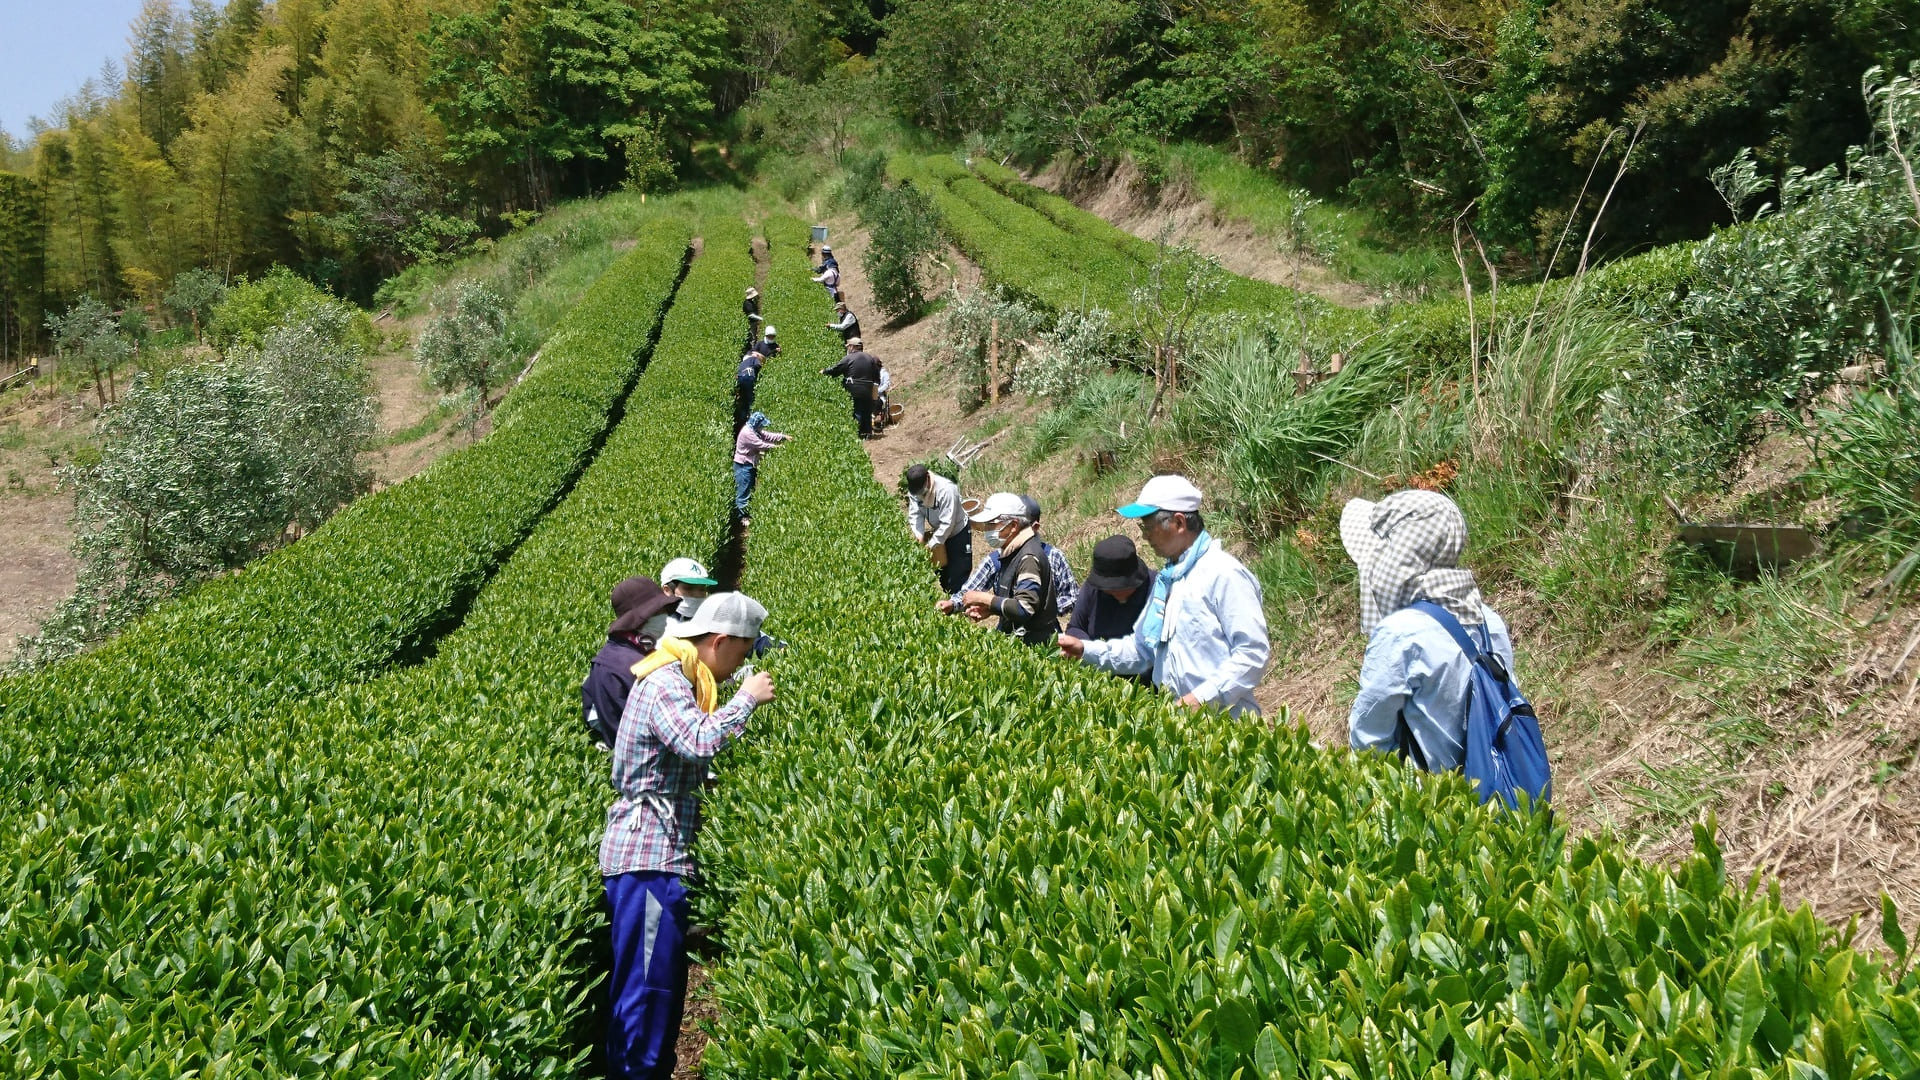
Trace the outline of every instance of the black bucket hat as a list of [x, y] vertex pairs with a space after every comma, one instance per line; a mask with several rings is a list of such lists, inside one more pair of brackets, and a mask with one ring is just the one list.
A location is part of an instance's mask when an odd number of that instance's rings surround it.
[[1085, 584], [1097, 589], [1117, 591], [1143, 587], [1153, 579], [1153, 572], [1138, 555], [1134, 542], [1126, 536], [1115, 535], [1102, 540], [1093, 548], [1092, 567]]
[[621, 581], [612, 591], [611, 602], [616, 618], [609, 628], [609, 634], [636, 634], [653, 617], [675, 607], [679, 602], [678, 598], [666, 595], [654, 579], [644, 576], [634, 576]]

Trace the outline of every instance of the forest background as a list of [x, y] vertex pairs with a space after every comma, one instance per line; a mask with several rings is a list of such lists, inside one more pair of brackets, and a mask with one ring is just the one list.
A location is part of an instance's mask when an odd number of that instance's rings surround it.
[[1613, 193], [1600, 250], [1610, 255], [1704, 234], [1731, 218], [1707, 174], [1751, 146], [1763, 176], [1835, 164], [1872, 132], [1859, 81], [1875, 65], [1899, 71], [1920, 54], [1918, 0], [1242, 0], [1068, 0], [1039, 6], [1006, 0], [771, 0], [724, 4], [692, 0], [233, 0], [149, 1], [131, 29], [125, 68], [90, 82], [23, 138], [0, 135], [0, 361], [46, 348], [49, 316], [84, 298], [157, 311], [182, 272], [209, 269], [228, 282], [282, 265], [342, 296], [366, 302], [395, 273], [487, 243], [562, 198], [616, 187], [746, 175], [766, 149], [842, 149], [860, 124], [905, 144], [974, 140], [1004, 160], [1036, 165], [1061, 153], [1096, 169], [1130, 156], [1149, 185], [1164, 178], [1170, 144], [1205, 142], [1318, 195], [1367, 204], [1389, 230], [1442, 233], [1464, 214], [1506, 270], [1538, 272], [1549, 236], [1596, 213], [1610, 175], [1632, 146], [1633, 166]]

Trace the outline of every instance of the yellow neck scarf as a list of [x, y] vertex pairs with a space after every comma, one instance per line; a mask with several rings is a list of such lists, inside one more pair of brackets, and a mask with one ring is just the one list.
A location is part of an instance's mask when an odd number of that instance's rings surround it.
[[656, 650], [631, 667], [637, 683], [662, 668], [678, 662], [693, 686], [698, 707], [704, 712], [711, 713], [717, 709], [717, 685], [711, 670], [699, 659], [694, 645], [686, 640], [668, 636], [660, 638]]

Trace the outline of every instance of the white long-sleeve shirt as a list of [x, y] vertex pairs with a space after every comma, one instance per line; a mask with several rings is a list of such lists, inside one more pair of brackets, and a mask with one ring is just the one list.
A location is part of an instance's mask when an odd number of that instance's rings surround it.
[[[1350, 745], [1357, 750], [1397, 750], [1396, 722], [1403, 713], [1431, 771], [1447, 771], [1460, 767], [1464, 759], [1464, 739], [1473, 665], [1446, 629], [1430, 615], [1408, 607], [1383, 618], [1371, 634], [1359, 678], [1359, 689], [1349, 717]], [[1510, 672], [1515, 662], [1506, 623], [1483, 604], [1488, 641]], [[1478, 627], [1466, 627], [1468, 635], [1479, 641]]]
[[1151, 672], [1153, 682], [1178, 698], [1191, 694], [1203, 703], [1217, 704], [1233, 712], [1260, 714], [1253, 694], [1271, 654], [1261, 588], [1251, 571], [1216, 542], [1202, 555], [1185, 577], [1171, 586], [1164, 618], [1171, 635], [1165, 642], [1148, 641], [1137, 628], [1128, 638], [1085, 642], [1084, 661], [1116, 674], [1131, 675]]
[[914, 535], [927, 545], [944, 542], [968, 527], [967, 518], [962, 509], [960, 493], [956, 483], [935, 473], [929, 473], [927, 490], [917, 497], [909, 495], [907, 512], [909, 525]]

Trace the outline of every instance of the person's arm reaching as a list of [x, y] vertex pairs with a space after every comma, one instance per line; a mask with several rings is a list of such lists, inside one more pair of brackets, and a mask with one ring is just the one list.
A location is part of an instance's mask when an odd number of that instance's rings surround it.
[[848, 373], [849, 367], [849, 359], [844, 357], [841, 361], [827, 368], [821, 370], [821, 374], [831, 376], [844, 376]]
[[1123, 638], [1087, 641], [1079, 655], [1082, 660], [1102, 670], [1121, 675], [1149, 674], [1153, 669], [1157, 644], [1146, 640], [1140, 632], [1136, 623], [1135, 631]]
[[910, 494], [908, 499], [907, 516], [909, 527], [916, 540], [922, 543], [928, 543], [929, 522], [925, 507], [920, 498]]

